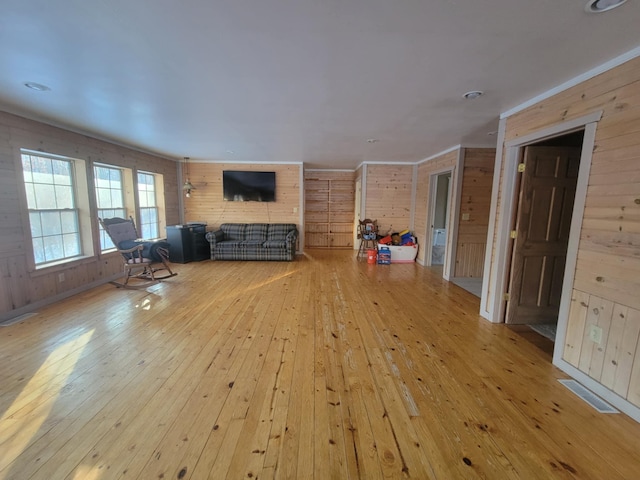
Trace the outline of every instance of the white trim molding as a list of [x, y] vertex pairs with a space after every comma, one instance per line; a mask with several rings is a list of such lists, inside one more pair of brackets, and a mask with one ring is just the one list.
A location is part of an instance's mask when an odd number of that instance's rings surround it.
[[[520, 155], [520, 149], [529, 144], [533, 143], [581, 129], [600, 120], [603, 112], [598, 111], [588, 115], [546, 128], [525, 136], [504, 142], [504, 153], [500, 147], [496, 154], [497, 158], [494, 173], [494, 187], [492, 192], [491, 213], [491, 221], [487, 239], [487, 250], [485, 258], [485, 268], [489, 266], [489, 271], [485, 270], [480, 314], [485, 318], [494, 323], [500, 323], [504, 322], [503, 314], [504, 306], [503, 296], [506, 291], [508, 276], [507, 266], [509, 261], [509, 232], [515, 209], [514, 202], [517, 163]], [[583, 155], [580, 168], [580, 173], [585, 168], [589, 167], [594, 144], [588, 145], [583, 141]], [[581, 194], [580, 183], [576, 195], [576, 203], [579, 194], [586, 195], [586, 184]], [[493, 262], [487, 263], [487, 255], [491, 255], [491, 250], [494, 250]], [[496, 208], [499, 190], [501, 200], [498, 212]], [[579, 231], [572, 230], [570, 236], [579, 236]], [[579, 181], [587, 181], [588, 177], [581, 177], [579, 172]], [[504, 155], [504, 159], [499, 159], [497, 155]], [[495, 222], [496, 212], [498, 216], [497, 226]], [[495, 249], [492, 248], [495, 236]], [[504, 131], [498, 134], [503, 137]], [[585, 133], [585, 140], [589, 137]], [[585, 155], [589, 156], [587, 162]], [[496, 186], [499, 178], [500, 183]], [[573, 218], [578, 217], [575, 213]]]
[[540, 102], [566, 90], [582, 83], [600, 74], [619, 66], [628, 61], [640, 56], [640, 46], [635, 48], [596, 67], [563, 83], [500, 114], [500, 118], [506, 118], [515, 114]]
[[500, 119], [497, 138], [497, 145], [495, 158], [489, 221], [485, 253], [485, 258], [483, 272], [480, 315], [484, 318], [494, 322], [499, 316], [493, 315], [496, 307], [495, 300], [495, 296], [489, 297], [489, 292], [493, 290], [492, 286], [495, 279], [495, 273], [496, 267], [492, 261], [493, 247], [493, 241], [496, 229], [498, 193], [501, 177], [503, 154], [503, 149], [506, 127], [506, 119]]

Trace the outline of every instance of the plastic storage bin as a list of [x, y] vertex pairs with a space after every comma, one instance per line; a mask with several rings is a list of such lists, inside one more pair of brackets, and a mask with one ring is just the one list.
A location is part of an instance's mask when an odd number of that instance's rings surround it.
[[[404, 246], [380, 246], [379, 244], [379, 249], [385, 248], [389, 250], [390, 256], [390, 263], [412, 263], [414, 262], [418, 252], [418, 245]], [[379, 256], [381, 251], [379, 250]]]

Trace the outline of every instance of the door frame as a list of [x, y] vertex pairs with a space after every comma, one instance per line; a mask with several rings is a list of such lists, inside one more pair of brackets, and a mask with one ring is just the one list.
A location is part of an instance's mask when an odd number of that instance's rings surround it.
[[487, 248], [484, 273], [480, 315], [493, 323], [503, 323], [504, 302], [502, 301], [504, 292], [504, 266], [506, 259], [511, 208], [508, 202], [501, 201], [498, 208], [498, 189], [502, 185], [502, 198], [512, 198], [516, 167], [516, 162], [520, 148], [524, 145], [578, 130], [584, 128], [584, 135], [579, 173], [571, 225], [568, 250], [559, 312], [557, 332], [553, 355], [553, 365], [635, 420], [640, 422], [640, 408], [627, 401], [566, 361], [562, 358], [566, 337], [572, 292], [575, 279], [575, 272], [580, 235], [584, 214], [589, 175], [598, 121], [602, 118], [603, 111], [597, 111], [579, 118], [550, 127], [503, 143], [506, 124], [505, 117], [500, 120], [499, 140], [495, 166], [488, 245], [494, 245], [493, 249]]
[[457, 174], [460, 170], [459, 164], [455, 166], [448, 166], [429, 173], [429, 194], [427, 218], [427, 230], [425, 242], [427, 249], [425, 253], [425, 266], [432, 266], [433, 236], [433, 224], [435, 215], [437, 186], [437, 180], [439, 176], [449, 173], [450, 177], [447, 199], [447, 213], [445, 222], [446, 234], [445, 250], [443, 266], [443, 277], [448, 281], [453, 271], [452, 262], [455, 257], [455, 253], [454, 241], [457, 237], [457, 225], [456, 221], [458, 216], [458, 200], [459, 195], [458, 178]]
[[[584, 130], [584, 134], [578, 179], [571, 225], [558, 322], [556, 346], [564, 344], [567, 323], [581, 228], [597, 124], [604, 112], [600, 111], [550, 127], [504, 142], [504, 154], [499, 143], [497, 149], [490, 217], [491, 221], [488, 232], [480, 315], [494, 323], [504, 323], [506, 302], [504, 300], [509, 278], [510, 232], [512, 221], [515, 211], [514, 198], [516, 194], [517, 176], [517, 164], [523, 148], [527, 145], [580, 130]], [[500, 122], [500, 137], [503, 138], [507, 120], [503, 118]], [[556, 355], [561, 356], [561, 348], [554, 348], [554, 364]], [[499, 192], [502, 199], [498, 207], [498, 198]]]
[[353, 249], [358, 251], [360, 239], [358, 237], [358, 226], [360, 221], [363, 220], [362, 215], [362, 179], [363, 178], [359, 177], [355, 179], [354, 187], [355, 193], [354, 217], [353, 236]]

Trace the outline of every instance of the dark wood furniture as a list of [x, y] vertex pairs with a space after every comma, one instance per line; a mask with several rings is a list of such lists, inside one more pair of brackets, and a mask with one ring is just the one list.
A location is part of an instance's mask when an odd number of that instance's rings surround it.
[[171, 262], [178, 263], [186, 263], [194, 261], [201, 261], [209, 258], [209, 244], [205, 237], [206, 233], [206, 223], [198, 223], [194, 222], [183, 225], [166, 226], [167, 240], [170, 245], [169, 250], [169, 258]]

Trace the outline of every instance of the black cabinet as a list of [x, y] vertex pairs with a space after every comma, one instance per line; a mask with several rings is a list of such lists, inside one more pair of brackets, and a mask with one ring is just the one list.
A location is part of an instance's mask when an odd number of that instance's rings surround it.
[[200, 261], [210, 258], [210, 251], [209, 244], [205, 237], [206, 233], [206, 224], [202, 223], [191, 223], [184, 225], [166, 226], [167, 236], [167, 240], [170, 245], [169, 250], [169, 258], [171, 262], [178, 263], [187, 263], [193, 261]]

